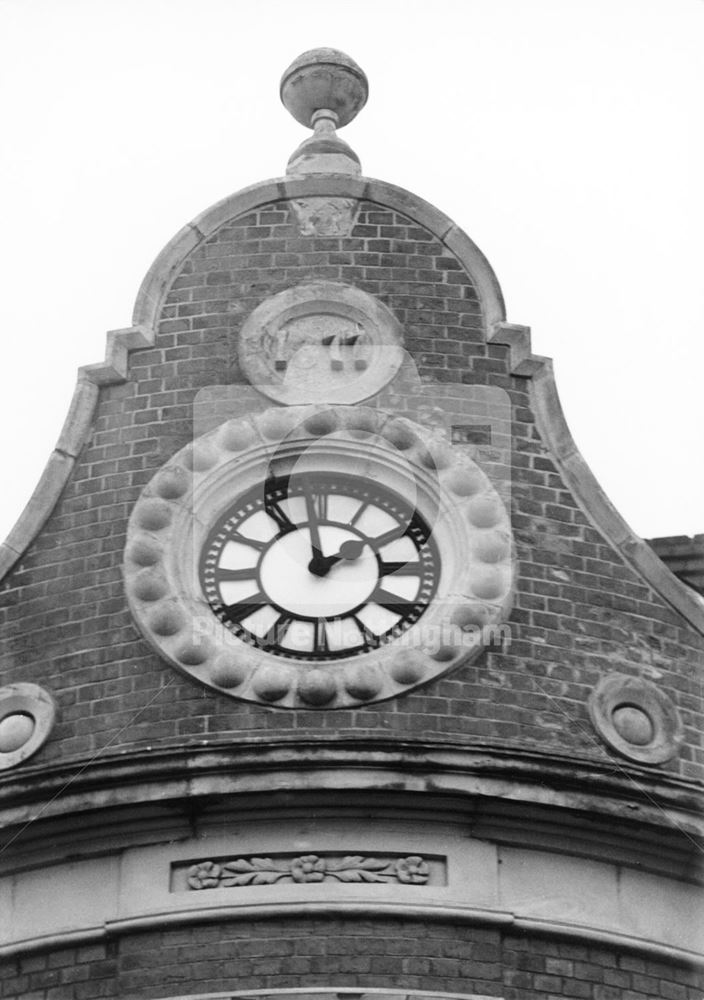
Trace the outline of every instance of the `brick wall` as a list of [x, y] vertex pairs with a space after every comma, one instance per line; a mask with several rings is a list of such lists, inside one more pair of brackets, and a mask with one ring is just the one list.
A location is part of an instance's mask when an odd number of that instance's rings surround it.
[[4, 1000], [91, 1000], [98, 997], [153, 998], [241, 990], [328, 987], [407, 989], [482, 994], [512, 1000], [647, 1000], [701, 1000], [704, 978], [692, 970], [630, 953], [565, 941], [548, 940], [490, 929], [396, 920], [347, 921], [333, 918], [203, 924], [192, 928], [139, 933], [88, 946], [44, 952], [5, 961], [0, 972]]
[[[430, 233], [399, 214], [376, 205], [364, 205], [349, 238], [302, 237], [285, 203], [276, 203], [224, 225], [192, 252], [173, 282], [164, 304], [155, 347], [131, 355], [131, 382], [102, 389], [93, 436], [81, 456], [73, 479], [43, 532], [0, 589], [1, 682], [31, 681], [49, 688], [60, 704], [59, 724], [34, 763], [80, 758], [108, 747], [121, 749], [274, 734], [365, 735], [471, 741], [571, 753], [603, 760], [611, 754], [596, 741], [586, 713], [586, 698], [602, 674], [613, 670], [652, 677], [679, 704], [688, 736], [680, 758], [663, 769], [686, 778], [701, 777], [698, 674], [704, 643], [620, 558], [581, 512], [553, 466], [536, 431], [528, 401], [526, 380], [509, 375], [506, 347], [486, 345], [477, 293], [453, 254]], [[447, 385], [462, 382], [498, 385], [510, 394], [513, 406], [513, 522], [521, 564], [509, 649], [487, 652], [474, 664], [389, 703], [345, 712], [288, 712], [237, 702], [208, 692], [161, 663], [136, 631], [126, 606], [120, 568], [127, 516], [143, 485], [192, 435], [194, 395], [207, 386], [241, 382], [236, 359], [236, 336], [246, 316], [265, 298], [291, 285], [319, 278], [349, 282], [380, 298], [398, 317], [422, 375]]]

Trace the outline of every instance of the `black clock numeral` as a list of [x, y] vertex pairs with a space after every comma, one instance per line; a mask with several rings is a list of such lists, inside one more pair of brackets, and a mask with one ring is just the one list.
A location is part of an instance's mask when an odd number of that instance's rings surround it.
[[370, 649], [377, 648], [379, 644], [379, 636], [372, 631], [355, 615], [352, 615], [352, 619], [359, 630], [363, 641], [363, 645], [364, 649]]
[[246, 599], [225, 606], [225, 610], [228, 620], [234, 623], [239, 623], [263, 607], [268, 605], [268, 601], [265, 595], [261, 591], [257, 591]]
[[282, 645], [289, 628], [295, 620], [293, 616], [288, 614], [281, 613], [266, 634], [263, 641], [266, 646], [278, 647]]
[[256, 567], [250, 567], [241, 569], [219, 568], [215, 568], [215, 575], [218, 583], [232, 581], [244, 581], [256, 579], [257, 571]]
[[277, 502], [267, 497], [265, 504], [266, 513], [275, 521], [279, 534], [283, 535], [295, 529], [295, 526], [286, 513], [282, 509]]
[[367, 500], [362, 502], [357, 510], [349, 522], [349, 526], [354, 526], [356, 522], [360, 519], [362, 515], [370, 505], [370, 502]]
[[422, 575], [422, 568], [421, 563], [417, 561], [405, 562], [386, 562], [382, 560], [380, 567], [380, 574], [383, 576], [394, 574], [420, 576]]
[[369, 600], [400, 616], [402, 616], [406, 614], [410, 606], [409, 602], [405, 600], [398, 595], [379, 587], [374, 591]]
[[265, 547], [265, 543], [259, 540], [248, 537], [236, 531], [234, 531], [229, 534], [228, 540], [236, 542], [256, 549], [261, 552]]
[[328, 506], [329, 494], [322, 492], [314, 495], [314, 504], [317, 517], [321, 520], [327, 520], [328, 514]]
[[314, 628], [313, 651], [317, 654], [329, 653], [329, 644], [327, 635], [326, 620], [323, 618], [319, 618], [314, 623]]

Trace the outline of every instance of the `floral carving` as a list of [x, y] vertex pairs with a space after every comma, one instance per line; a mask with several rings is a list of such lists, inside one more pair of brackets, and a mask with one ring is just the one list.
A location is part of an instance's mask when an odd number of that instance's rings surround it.
[[290, 867], [291, 876], [294, 882], [320, 882], [324, 879], [326, 868], [326, 862], [315, 855], [307, 855], [295, 859], [291, 862]]
[[428, 864], [419, 856], [408, 856], [410, 857], [399, 859], [395, 864], [397, 877], [400, 882], [410, 884], [423, 884], [428, 881], [429, 871]]
[[289, 858], [267, 858], [257, 857], [239, 858], [226, 862], [202, 861], [190, 866], [187, 873], [187, 882], [190, 889], [198, 890], [222, 887], [234, 887], [252, 885], [270, 885], [278, 882], [317, 883], [325, 881], [377, 883], [390, 883], [395, 882], [411, 885], [421, 885], [427, 883], [430, 872], [428, 863], [420, 856], [415, 855], [392, 860], [356, 855], [339, 858], [325, 857], [312, 854]]
[[211, 861], [205, 861], [192, 866], [189, 870], [188, 877], [188, 883], [191, 888], [196, 889], [213, 888], [218, 886], [221, 875], [221, 866]]

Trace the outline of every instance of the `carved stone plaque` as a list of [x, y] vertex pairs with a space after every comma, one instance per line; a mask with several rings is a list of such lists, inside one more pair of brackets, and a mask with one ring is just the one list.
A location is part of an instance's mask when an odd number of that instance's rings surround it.
[[387, 885], [392, 884], [415, 886], [447, 885], [446, 859], [442, 857], [425, 857], [418, 855], [387, 854], [378, 856], [322, 853], [297, 856], [283, 854], [202, 860], [192, 864], [175, 865], [172, 874], [172, 891], [235, 888], [293, 883], [315, 883], [328, 882]]
[[301, 199], [295, 199], [291, 202], [299, 225], [299, 229], [302, 235], [326, 236], [347, 236], [351, 233], [359, 207], [358, 200], [330, 197], [310, 197]]
[[265, 301], [249, 316], [240, 334], [239, 354], [242, 368], [254, 386], [270, 398], [282, 403], [293, 404], [324, 402], [354, 403], [370, 398], [383, 388], [397, 373], [403, 358], [400, 327], [393, 315], [380, 301], [352, 286], [329, 282], [316, 282], [289, 289]]

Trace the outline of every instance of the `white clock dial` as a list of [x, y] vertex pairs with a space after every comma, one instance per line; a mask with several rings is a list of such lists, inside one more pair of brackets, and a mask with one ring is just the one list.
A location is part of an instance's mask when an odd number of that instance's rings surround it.
[[395, 638], [420, 619], [436, 591], [440, 569], [438, 553], [428, 525], [417, 511], [401, 497], [377, 483], [345, 475], [321, 474], [269, 479], [239, 499], [218, 522], [206, 542], [201, 561], [201, 578], [204, 592], [214, 612], [227, 628], [246, 642], [280, 656], [310, 659], [333, 659], [366, 652]]

